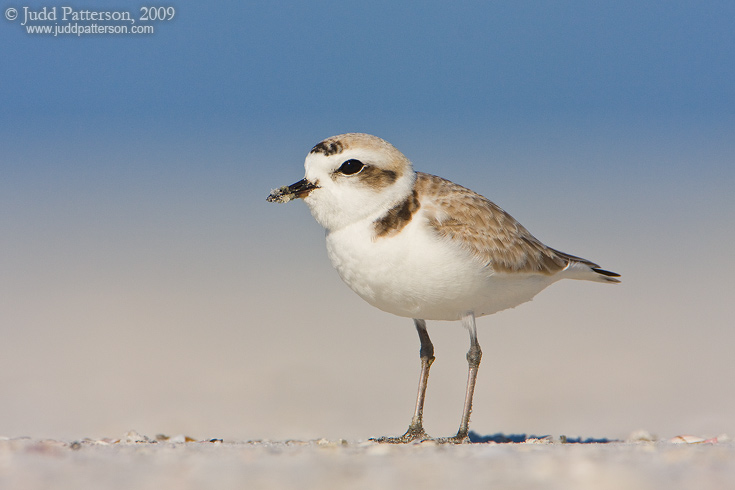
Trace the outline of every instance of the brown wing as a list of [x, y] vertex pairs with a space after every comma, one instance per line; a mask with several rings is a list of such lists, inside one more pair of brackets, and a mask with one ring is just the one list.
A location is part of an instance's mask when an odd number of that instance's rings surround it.
[[538, 240], [510, 215], [492, 202], [477, 193], [439, 177], [423, 173], [417, 173], [416, 187], [420, 195], [428, 197], [420, 203], [431, 225], [438, 235], [452, 240], [460, 244], [497, 272], [518, 272], [539, 273], [551, 275], [563, 269], [572, 261], [584, 263], [594, 267], [599, 267], [592, 262], [557, 251], [546, 246]]

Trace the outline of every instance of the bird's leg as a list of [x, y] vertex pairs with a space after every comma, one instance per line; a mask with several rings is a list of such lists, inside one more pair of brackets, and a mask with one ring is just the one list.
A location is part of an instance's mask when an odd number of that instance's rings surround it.
[[470, 312], [462, 317], [462, 323], [468, 329], [470, 337], [470, 347], [466, 356], [469, 369], [463, 413], [459, 429], [457, 435], [453, 437], [438, 439], [437, 442], [452, 443], [462, 443], [469, 442], [469, 422], [472, 406], [474, 390], [478, 371], [482, 355], [481, 349], [477, 339], [475, 319], [474, 313]]
[[420, 319], [414, 319], [416, 327], [420, 340], [420, 346], [421, 369], [415, 411], [410, 426], [404, 437], [409, 436], [413, 439], [420, 438], [428, 438], [423, 427], [423, 410], [430, 368], [435, 359], [434, 354], [434, 348], [427, 331], [425, 321]]
[[425, 321], [421, 319], [413, 319], [419, 336], [421, 345], [420, 349], [421, 365], [421, 369], [415, 411], [410, 425], [406, 433], [400, 437], [383, 437], [372, 439], [378, 442], [391, 443], [407, 443], [416, 440], [425, 440], [429, 438], [424, 429], [422, 421], [423, 417], [423, 410], [430, 368], [435, 359], [434, 354], [434, 348], [427, 331]]

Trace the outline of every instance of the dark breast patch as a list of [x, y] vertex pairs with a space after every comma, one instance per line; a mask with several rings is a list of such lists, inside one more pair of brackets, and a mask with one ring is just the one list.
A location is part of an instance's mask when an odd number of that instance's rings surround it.
[[420, 207], [417, 191], [415, 190], [406, 199], [389, 210], [385, 215], [374, 222], [375, 238], [380, 238], [393, 236], [402, 230], [411, 220]]

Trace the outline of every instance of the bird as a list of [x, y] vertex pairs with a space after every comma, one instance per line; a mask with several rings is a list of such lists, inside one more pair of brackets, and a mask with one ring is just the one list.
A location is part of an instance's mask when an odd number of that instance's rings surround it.
[[[562, 279], [574, 279], [617, 284], [621, 275], [601, 268], [596, 263], [546, 246], [510, 215], [490, 200], [464, 187], [438, 176], [414, 171], [411, 161], [393, 145], [378, 136], [362, 133], [347, 133], [330, 137], [316, 144], [306, 156], [304, 178], [291, 185], [272, 190], [266, 201], [283, 203], [302, 198], [317, 222], [325, 228], [328, 257], [341, 278], [354, 292], [371, 305], [392, 314], [413, 319], [419, 338], [421, 366], [416, 404], [408, 430], [402, 436], [373, 438], [381, 443], [404, 443], [432, 440], [442, 443], [467, 443], [474, 391], [482, 353], [477, 337], [476, 318], [512, 308], [529, 301], [547, 286]], [[457, 435], [432, 439], [423, 427], [424, 404], [430, 368], [435, 359], [434, 348], [426, 326], [426, 321], [460, 321], [469, 333], [470, 345], [467, 355], [468, 373], [463, 410]]]

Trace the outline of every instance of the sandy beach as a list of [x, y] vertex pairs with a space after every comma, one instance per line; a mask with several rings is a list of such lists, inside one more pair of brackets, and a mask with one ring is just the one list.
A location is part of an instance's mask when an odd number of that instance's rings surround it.
[[706, 441], [689, 436], [679, 440], [596, 443], [563, 443], [558, 440], [531, 440], [521, 443], [477, 443], [461, 445], [440, 445], [432, 442], [404, 445], [388, 445], [365, 441], [328, 440], [296, 441], [223, 441], [219, 440], [189, 441], [184, 436], [151, 438], [132, 432], [118, 439], [66, 441], [19, 438], [0, 440], [0, 487], [4, 489], [147, 489], [250, 488], [353, 489], [456, 488], [460, 485], [475, 488], [613, 489], [726, 489], [735, 486], [735, 444], [727, 439]]

